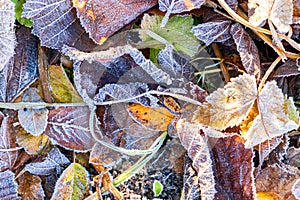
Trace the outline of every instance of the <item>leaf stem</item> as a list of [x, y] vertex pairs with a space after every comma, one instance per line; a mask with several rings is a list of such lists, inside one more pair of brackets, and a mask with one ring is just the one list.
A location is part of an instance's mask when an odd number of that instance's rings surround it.
[[278, 63], [279, 63], [281, 59], [280, 55], [271, 65], [266, 72], [261, 81], [258, 88], [258, 92], [260, 92], [262, 89], [265, 83], [269, 76], [275, 68]]
[[66, 103], [54, 103], [36, 102], [19, 102], [15, 103], [9, 102], [0, 102], [0, 108], [9, 109], [13, 109], [13, 110], [26, 108], [30, 108], [37, 109], [47, 107], [70, 107], [74, 106], [75, 107], [82, 106], [86, 106], [88, 105], [84, 102]]
[[[224, 62], [221, 62], [220, 65], [221, 70], [223, 75], [225, 79], [225, 81], [226, 83], [230, 81], [230, 76], [227, 68]], [[223, 59], [223, 57], [217, 44], [216, 43], [212, 43], [212, 47], [215, 54], [218, 58]]]

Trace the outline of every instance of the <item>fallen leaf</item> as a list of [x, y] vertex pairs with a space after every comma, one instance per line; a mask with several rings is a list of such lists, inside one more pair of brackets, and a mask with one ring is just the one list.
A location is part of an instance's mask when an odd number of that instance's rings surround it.
[[144, 126], [151, 129], [156, 130], [163, 131], [167, 130], [169, 125], [174, 117], [174, 115], [168, 111], [168, 109], [162, 107], [152, 108], [144, 106], [140, 104], [134, 103], [130, 103], [128, 106], [128, 111], [130, 115], [135, 121]]
[[184, 193], [183, 192], [184, 198], [184, 200], [193, 199], [200, 199], [200, 193], [201, 193], [200, 189], [198, 185], [198, 180], [199, 178], [196, 171], [192, 166], [192, 160], [187, 156], [185, 156], [184, 163], [184, 173], [183, 177], [184, 181], [183, 189]]
[[164, 26], [167, 22], [169, 18], [170, 14], [175, 13], [181, 13], [187, 11], [188, 11], [199, 8], [201, 7], [204, 2], [205, 4], [205, 0], [160, 0], [158, 1], [159, 7], [159, 9], [164, 12], [167, 12], [162, 22], [162, 26]]
[[181, 118], [176, 125], [178, 135], [181, 142], [184, 147], [188, 152], [189, 157], [192, 159], [193, 163], [192, 165], [197, 172], [198, 183], [201, 191], [201, 198], [210, 200], [214, 199], [215, 195], [217, 192], [215, 186], [215, 177], [213, 171], [213, 162], [211, 158], [210, 150], [208, 144], [208, 137], [200, 134], [201, 131], [198, 125], [188, 122]]
[[298, 70], [298, 67], [296, 61], [292, 60], [289, 60], [287, 61], [278, 67], [273, 75], [273, 77], [284, 77], [295, 76], [300, 75], [300, 70]]
[[230, 33], [237, 47], [237, 51], [238, 51], [242, 62], [245, 69], [247, 73], [255, 76], [257, 81], [257, 83], [260, 79], [261, 74], [260, 59], [257, 47], [249, 35], [243, 28], [239, 23], [236, 23], [231, 26]]
[[282, 200], [282, 199], [278, 194], [271, 192], [257, 192], [257, 200]]
[[7, 171], [1, 172], [0, 173], [0, 199], [7, 200], [21, 200], [21, 199], [18, 195], [18, 186], [16, 182], [15, 181], [15, 174], [12, 172], [8, 170]]
[[25, 0], [12, 0], [13, 3], [15, 3], [15, 17], [16, 19], [19, 23], [28, 27], [32, 27], [33, 25], [32, 21], [30, 19], [24, 18], [22, 17], [23, 7], [23, 6], [25, 2]]
[[36, 199], [43, 200], [45, 196], [44, 191], [41, 184], [42, 181], [41, 181], [40, 177], [33, 175], [27, 172], [25, 172], [25, 173], [18, 177], [18, 182], [19, 184], [18, 191], [22, 198], [22, 200], [29, 200]]
[[55, 188], [55, 190], [51, 198], [51, 200], [67, 199], [82, 199], [86, 196], [88, 189], [89, 178], [89, 174], [84, 168], [84, 167], [79, 164], [75, 163], [72, 163], [65, 169], [60, 177], [56, 183]]
[[30, 134], [26, 131], [20, 126], [16, 126], [18, 127], [13, 127], [15, 128], [16, 136], [16, 141], [19, 146], [24, 148], [25, 152], [31, 155], [33, 155], [31, 154], [37, 155], [47, 150], [47, 149], [51, 143], [49, 138], [47, 135], [43, 134], [42, 134], [38, 136], [34, 136]]
[[214, 170], [216, 185], [216, 190], [219, 192], [216, 194], [216, 198], [221, 199], [255, 199], [255, 192], [253, 170], [254, 170], [252, 161], [254, 156], [253, 150], [245, 148], [244, 141], [241, 137], [236, 135], [237, 136], [232, 136], [218, 139], [210, 142], [212, 149], [214, 160]]
[[300, 179], [297, 179], [294, 183], [294, 184], [292, 188], [292, 194], [296, 197], [294, 198], [299, 199], [300, 197]]
[[58, 107], [58, 108], [50, 110], [48, 116], [48, 124], [46, 128], [45, 134], [49, 136], [53, 143], [57, 143], [65, 148], [70, 149], [77, 151], [86, 151], [91, 149], [95, 143], [95, 141], [89, 130], [89, 116], [90, 112], [88, 107]]
[[1, 0], [0, 3], [0, 31], [1, 29], [0, 36], [1, 40], [0, 41], [0, 72], [8, 62], [10, 59], [14, 54], [14, 50], [16, 43], [16, 38], [14, 28], [14, 22], [15, 20], [14, 15], [15, 15], [14, 11], [15, 7], [13, 3], [9, 0]]
[[51, 65], [48, 67], [49, 81], [51, 87], [51, 91], [52, 97], [56, 100], [54, 101], [60, 103], [75, 102], [82, 102], [82, 100], [75, 89], [72, 84], [69, 80], [62, 66], [56, 65]]
[[[42, 134], [45, 130], [47, 125], [48, 113], [49, 112], [47, 108], [41, 108], [37, 109], [31, 108], [24, 108], [18, 110], [18, 118], [21, 125], [25, 130], [34, 136], [38, 136]], [[42, 98], [41, 98], [35, 90], [31, 88], [29, 88], [24, 94], [23, 98], [22, 99], [23, 102], [43, 102]]]
[[264, 25], [267, 19], [271, 20], [273, 24], [277, 27], [277, 29], [280, 33], [284, 33], [288, 32], [290, 28], [290, 24], [292, 24], [293, 6], [292, 0], [272, 0], [262, 1], [264, 2], [257, 0], [250, 0], [248, 1], [249, 17], [249, 22], [255, 26], [260, 26], [260, 27]]
[[41, 45], [51, 48], [57, 49], [61, 49], [63, 45], [74, 46], [81, 46], [83, 49], [82, 43], [83, 41], [91, 46], [88, 48], [92, 48], [94, 47], [89, 40], [84, 37], [84, 31], [79, 22], [76, 18], [76, 14], [74, 9], [72, 9], [72, 2], [69, 0], [58, 1], [56, 0], [47, 1], [45, 2], [41, 0], [27, 0], [23, 7], [23, 13], [22, 17], [24, 17], [32, 20], [34, 24], [33, 28], [32, 33], [40, 38], [41, 42]]
[[65, 165], [70, 163], [70, 161], [66, 158], [64, 154], [62, 154], [58, 148], [54, 147], [48, 153], [46, 157], [43, 161], [39, 162], [35, 162], [27, 164], [26, 163], [25, 170], [32, 174], [39, 175], [43, 175], [60, 174], [61, 172], [61, 165]]
[[256, 178], [256, 182], [255, 184], [257, 192], [273, 192], [280, 196], [283, 199], [289, 199], [294, 200], [295, 198], [292, 193], [292, 188], [295, 182], [300, 178], [300, 174], [298, 169], [297, 168], [282, 164], [274, 164], [269, 166], [268, 166], [260, 171]]
[[232, 22], [228, 20], [216, 20], [214, 21], [210, 21], [205, 23], [197, 24], [199, 25], [193, 27], [192, 30], [193, 34], [200, 40], [206, 44], [208, 46], [213, 42], [224, 42], [231, 38], [230, 31], [230, 27]]
[[287, 164], [288, 164], [295, 167], [300, 167], [300, 148], [291, 147], [287, 150], [286, 161], [287, 159]]
[[38, 66], [37, 43], [37, 39], [30, 33], [30, 29], [23, 26], [16, 30], [17, 44], [15, 50], [15, 55], [0, 73], [0, 101], [7, 102], [12, 101], [23, 91], [31, 85], [35, 81], [38, 76]]
[[[163, 17], [155, 15], [152, 16], [145, 14], [142, 21], [141, 28], [144, 30], [149, 30], [158, 35], [167, 41], [168, 43], [173, 45], [176, 51], [181, 51], [190, 56], [191, 57], [197, 53], [199, 46], [199, 42], [194, 35], [190, 32], [192, 28], [193, 24], [193, 18], [190, 16], [180, 17], [182, 16], [175, 16], [171, 18], [168, 22], [165, 27], [160, 27], [161, 22]], [[153, 43], [150, 47], [155, 48], [163, 49], [164, 45], [160, 42], [156, 41], [151, 37], [141, 31], [140, 35], [143, 42]]]
[[157, 1], [155, 0], [142, 0], [138, 1], [134, 0], [120, 0], [102, 1], [98, 2], [82, 0], [73, 0], [73, 5], [77, 11], [77, 15], [82, 25], [89, 34], [90, 36], [95, 42], [100, 44], [104, 42], [106, 38], [108, 38], [125, 25], [129, 23], [145, 11], [156, 5]]

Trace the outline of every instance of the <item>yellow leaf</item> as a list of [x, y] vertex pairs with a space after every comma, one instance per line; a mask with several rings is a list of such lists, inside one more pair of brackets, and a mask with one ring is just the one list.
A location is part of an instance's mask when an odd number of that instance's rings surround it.
[[282, 200], [282, 198], [277, 194], [273, 192], [257, 192], [257, 200]]

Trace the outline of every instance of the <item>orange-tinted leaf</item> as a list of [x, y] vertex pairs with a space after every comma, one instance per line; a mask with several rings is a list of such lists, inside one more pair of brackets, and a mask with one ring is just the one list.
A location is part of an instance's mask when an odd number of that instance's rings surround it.
[[162, 107], [158, 107], [152, 108], [144, 106], [140, 104], [134, 103], [130, 103], [128, 106], [128, 110], [130, 115], [134, 120], [148, 128], [156, 130], [164, 131], [168, 129], [168, 127], [174, 116], [173, 114], [168, 111], [168, 109]]
[[92, 39], [97, 43], [103, 43], [107, 37], [112, 35], [121, 28], [125, 25], [129, 23], [142, 13], [147, 10], [154, 6], [158, 2], [155, 0], [138, 0], [140, 1], [132, 0], [113, 0], [99, 1], [77, 0], [73, 0], [73, 5], [77, 11], [77, 15], [80, 20], [82, 25], [89, 34]]
[[242, 62], [245, 69], [248, 74], [255, 75], [257, 81], [259, 81], [261, 75], [260, 60], [258, 50], [255, 44], [249, 35], [243, 28], [239, 23], [238, 23], [231, 25], [230, 33], [237, 47], [237, 51], [239, 52], [241, 59]]
[[18, 190], [22, 198], [22, 200], [29, 200], [36, 199], [43, 200], [45, 196], [44, 191], [41, 184], [41, 179], [37, 176], [29, 174], [31, 173], [26, 172], [19, 177], [18, 176], [18, 181], [19, 185]]
[[6, 170], [8, 171], [0, 172], [0, 199], [3, 200], [21, 200], [21, 199], [18, 195], [18, 190], [17, 192], [18, 186], [14, 179], [15, 179], [15, 175], [13, 172]]
[[257, 176], [256, 178], [256, 182], [255, 184], [257, 192], [273, 192], [277, 194], [283, 199], [295, 199], [294, 195], [292, 193], [292, 188], [294, 184], [300, 177], [300, 173], [298, 169], [294, 167], [281, 163], [279, 164], [275, 164], [268, 166], [260, 171]]
[[68, 149], [79, 151], [84, 151], [92, 149], [93, 145], [94, 145], [95, 141], [89, 130], [89, 116], [90, 112], [88, 107], [59, 107], [49, 111], [48, 120], [48, 124], [46, 128], [45, 134], [46, 134], [51, 138], [53, 142], [58, 144]]
[[71, 163], [64, 171], [56, 183], [55, 188], [55, 190], [51, 198], [51, 200], [71, 199], [78, 200], [82, 199], [86, 196], [88, 189], [89, 177], [88, 179], [89, 174], [81, 165], [76, 163]]
[[282, 199], [278, 194], [271, 192], [257, 192], [257, 200], [282, 200]]
[[220, 199], [226, 198], [233, 199], [255, 199], [255, 192], [253, 172], [253, 161], [254, 153], [252, 149], [246, 149], [244, 144], [244, 140], [238, 136], [234, 136], [230, 137], [222, 138], [216, 140], [215, 142], [210, 142], [213, 147], [213, 153], [215, 161], [215, 172], [216, 188], [218, 192], [215, 196]]

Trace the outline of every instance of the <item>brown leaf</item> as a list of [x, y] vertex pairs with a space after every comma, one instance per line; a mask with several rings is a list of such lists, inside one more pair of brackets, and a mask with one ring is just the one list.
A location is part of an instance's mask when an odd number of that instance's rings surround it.
[[183, 189], [184, 191], [184, 200], [193, 199], [200, 199], [200, 192], [201, 192], [198, 185], [198, 178], [196, 170], [192, 167], [192, 160], [187, 156], [185, 156], [184, 169], [184, 177], [183, 175], [184, 183]]
[[289, 60], [287, 61], [278, 67], [273, 75], [275, 77], [286, 77], [300, 75], [300, 70], [299, 72], [297, 64], [295, 60]]
[[30, 84], [35, 81], [38, 75], [37, 43], [37, 39], [30, 33], [30, 29], [23, 26], [16, 30], [17, 44], [15, 52], [14, 58], [10, 60], [10, 61], [0, 73], [0, 100], [5, 102], [12, 101], [24, 90], [29, 87]]
[[232, 36], [237, 47], [237, 51], [239, 52], [241, 59], [242, 62], [245, 69], [248, 74], [255, 75], [257, 81], [261, 80], [260, 79], [261, 73], [260, 60], [258, 50], [255, 44], [251, 38], [248, 34], [239, 23], [238, 23], [231, 25], [230, 33]]
[[288, 150], [286, 157], [287, 161], [288, 164], [295, 167], [300, 167], [300, 148], [290, 147]]
[[[86, 46], [91, 45], [87, 49], [91, 49], [95, 46], [85, 37], [84, 31], [79, 22], [76, 18], [75, 9], [72, 9], [71, 1], [69, 0], [58, 1], [54, 0], [55, 1], [46, 0], [48, 1], [36, 0], [29, 0], [24, 4], [23, 9], [23, 17], [29, 18], [33, 21], [34, 25], [32, 32], [33, 34], [38, 36], [41, 41], [41, 45], [51, 48], [57, 49], [61, 49], [63, 45], [74, 46]], [[81, 45], [85, 43], [89, 45]]]
[[295, 200], [296, 199], [292, 193], [292, 188], [294, 183], [300, 178], [300, 174], [298, 169], [294, 167], [288, 166], [290, 165], [285, 165], [281, 163], [282, 164], [275, 164], [268, 166], [260, 171], [256, 178], [256, 182], [255, 184], [257, 192], [273, 192], [277, 194], [283, 199], [291, 200]]
[[48, 120], [48, 124], [46, 128], [45, 134], [46, 134], [51, 138], [53, 142], [58, 144], [68, 149], [79, 151], [84, 151], [92, 149], [92, 148], [95, 143], [95, 141], [89, 130], [89, 116], [90, 112], [88, 107], [59, 107], [49, 111]]
[[147, 10], [154, 6], [158, 2], [155, 0], [142, 0], [138, 1], [134, 0], [118, 0], [102, 1], [98, 2], [83, 0], [73, 0], [73, 5], [77, 11], [77, 15], [82, 25], [89, 34], [92, 39], [97, 43], [104, 43], [105, 39], [109, 37], [125, 25], [129, 23], [142, 13]]
[[26, 172], [25, 173], [18, 177], [18, 182], [19, 184], [18, 191], [22, 198], [22, 200], [29, 200], [36, 199], [43, 200], [45, 196], [44, 191], [41, 184], [41, 179], [37, 176], [29, 174], [31, 173]]
[[219, 20], [215, 21], [212, 21], [200, 24], [192, 28], [192, 31], [197, 38], [202, 41], [208, 46], [213, 42], [224, 42], [229, 39], [231, 37], [229, 32], [230, 30], [231, 21], [227, 20]]
[[216, 140], [215, 142], [211, 142], [215, 163], [215, 169], [214, 173], [216, 182], [216, 188], [218, 192], [216, 195], [216, 198], [223, 199], [223, 198], [234, 199], [243, 199], [248, 200], [255, 199], [255, 193], [253, 171], [253, 164], [252, 160], [254, 156], [254, 153], [252, 149], [246, 149], [244, 144], [244, 140], [238, 136], [234, 136], [230, 137], [222, 138]]
[[21, 199], [18, 195], [18, 186], [14, 179], [15, 179], [15, 175], [13, 172], [6, 170], [8, 171], [0, 172], [0, 199], [3, 200], [21, 200]]

